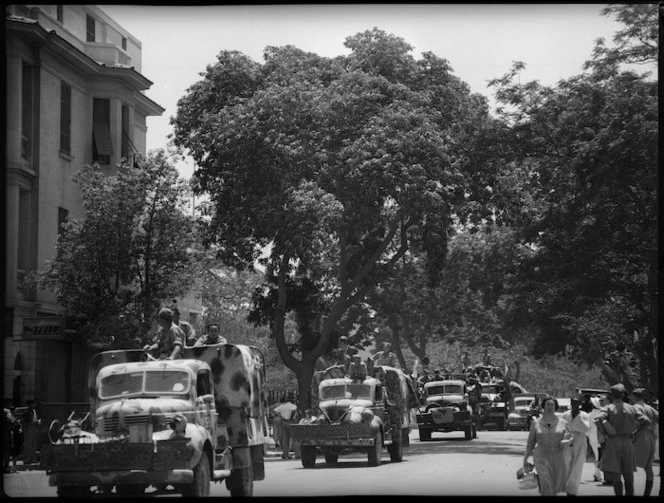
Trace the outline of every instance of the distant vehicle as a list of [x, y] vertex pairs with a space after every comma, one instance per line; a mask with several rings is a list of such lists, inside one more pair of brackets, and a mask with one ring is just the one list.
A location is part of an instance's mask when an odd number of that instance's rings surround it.
[[445, 380], [443, 381], [434, 381], [426, 383], [424, 387], [425, 403], [419, 410], [417, 414], [417, 422], [421, 441], [430, 440], [432, 433], [436, 431], [441, 432], [463, 431], [465, 440], [471, 440], [477, 436], [472, 410], [469, 404], [469, 399], [465, 380]]
[[529, 395], [525, 394], [523, 395], [516, 395], [512, 400], [512, 404], [511, 411], [508, 415], [507, 422], [507, 429], [510, 431], [528, 430], [528, 414], [531, 410], [531, 406], [536, 398], [534, 395]]
[[558, 417], [562, 417], [563, 414], [568, 411], [571, 410], [571, 399], [569, 398], [555, 398], [558, 402], [558, 409], [555, 413]]

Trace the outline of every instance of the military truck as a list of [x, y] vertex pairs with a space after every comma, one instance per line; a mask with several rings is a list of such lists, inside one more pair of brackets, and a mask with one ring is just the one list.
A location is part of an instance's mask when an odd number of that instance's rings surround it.
[[301, 463], [306, 469], [315, 466], [317, 454], [322, 453], [327, 464], [336, 465], [340, 455], [354, 452], [366, 452], [369, 467], [381, 465], [383, 448], [387, 448], [392, 462], [401, 462], [403, 458], [403, 449], [409, 445], [409, 433], [411, 429], [411, 410], [418, 406], [417, 392], [411, 378], [399, 369], [387, 366], [378, 366], [373, 369], [372, 376], [351, 377], [344, 375], [343, 367], [332, 367], [315, 374], [312, 384], [312, 410], [310, 415], [290, 427], [293, 439], [301, 445]]
[[417, 422], [420, 440], [425, 441], [430, 440], [433, 432], [444, 432], [463, 431], [465, 439], [469, 440], [477, 437], [476, 426], [470, 404], [465, 380], [451, 379], [452, 380], [432, 381], [424, 385], [425, 402], [417, 413]]
[[181, 358], [170, 360], [155, 360], [141, 350], [116, 350], [99, 353], [92, 360], [89, 373], [90, 411], [82, 420], [71, 417], [63, 426], [55, 421], [48, 430], [51, 443], [42, 447], [42, 465], [59, 497], [83, 497], [94, 494], [107, 495], [140, 495], [151, 489], [150, 494], [180, 493], [184, 496], [209, 496], [211, 483], [224, 481], [232, 496], [252, 496], [254, 481], [264, 480], [264, 456], [267, 431], [267, 407], [263, 387], [265, 377], [263, 357], [258, 349], [242, 345], [220, 344], [183, 349]]

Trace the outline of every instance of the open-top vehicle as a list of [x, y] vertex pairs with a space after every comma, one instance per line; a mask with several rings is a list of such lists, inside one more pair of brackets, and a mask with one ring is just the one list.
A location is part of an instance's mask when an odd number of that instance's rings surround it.
[[355, 377], [345, 376], [342, 368], [332, 367], [314, 375], [312, 394], [314, 398], [313, 414], [290, 427], [292, 438], [300, 443], [302, 465], [306, 468], [314, 467], [318, 453], [323, 454], [326, 463], [335, 465], [340, 455], [353, 452], [366, 452], [369, 467], [381, 465], [383, 447], [387, 449], [392, 462], [401, 462], [403, 458], [403, 449], [409, 445], [411, 409], [419, 404], [415, 388], [410, 378], [402, 370], [387, 366], [374, 367], [374, 377], [367, 376]]
[[466, 439], [476, 438], [477, 434], [466, 386], [466, 380], [444, 380], [428, 382], [424, 386], [424, 392], [425, 402], [420, 408], [417, 414], [417, 419], [420, 441], [430, 440], [433, 432], [442, 432], [463, 431]]
[[71, 418], [64, 426], [54, 420], [49, 429], [50, 444], [42, 446], [42, 466], [46, 471], [51, 486], [57, 486], [57, 496], [85, 498], [94, 495], [110, 496], [115, 488], [115, 495], [140, 496], [150, 485], [159, 493], [180, 493], [184, 496], [209, 496], [211, 482], [225, 481], [232, 496], [252, 496], [254, 480], [263, 480], [267, 408], [263, 391], [264, 361], [258, 349], [242, 345], [221, 344], [184, 349], [182, 359], [154, 360], [141, 350], [116, 350], [99, 353], [92, 360], [89, 373], [90, 411], [82, 421]]

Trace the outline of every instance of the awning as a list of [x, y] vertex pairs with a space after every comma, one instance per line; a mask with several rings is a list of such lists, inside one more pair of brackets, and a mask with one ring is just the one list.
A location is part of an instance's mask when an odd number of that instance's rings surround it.
[[109, 155], [113, 154], [113, 151], [109, 124], [106, 121], [98, 120], [93, 122], [93, 136], [97, 152], [100, 155]]

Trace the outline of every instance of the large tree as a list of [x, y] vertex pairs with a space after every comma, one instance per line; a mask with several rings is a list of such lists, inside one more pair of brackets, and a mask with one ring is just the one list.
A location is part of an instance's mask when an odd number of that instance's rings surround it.
[[[655, 63], [657, 54], [657, 5], [640, 4], [606, 8], [603, 14], [616, 14], [626, 27], [617, 33], [612, 48], [599, 39], [585, 73], [560, 82], [553, 88], [533, 82], [521, 84], [515, 79], [522, 65], [518, 64], [507, 75], [493, 82], [498, 100], [505, 105], [503, 119], [511, 125], [516, 165], [527, 168], [531, 182], [529, 192], [539, 204], [534, 206], [531, 220], [520, 227], [521, 240], [535, 252], [523, 262], [521, 273], [513, 285], [522, 306], [527, 306], [540, 329], [537, 348], [541, 352], [562, 352], [571, 347], [590, 363], [603, 364], [606, 342], [623, 343], [638, 357], [641, 384], [657, 391], [658, 367], [656, 358], [658, 270], [657, 223], [657, 135], [658, 129], [657, 84], [648, 73], [642, 73], [638, 64]], [[612, 384], [618, 377], [605, 366], [607, 380]]]
[[[328, 59], [290, 47], [266, 47], [264, 65], [259, 65], [240, 53], [224, 51], [178, 103], [178, 113], [173, 119], [175, 145], [191, 154], [198, 165], [193, 177], [198, 191], [208, 193], [215, 210], [207, 230], [207, 242], [219, 244], [219, 255], [227, 264], [248, 270], [267, 248], [266, 273], [271, 280], [257, 300], [259, 319], [270, 325], [283, 362], [298, 375], [303, 408], [309, 405], [309, 385], [316, 361], [327, 350], [344, 319], [408, 252], [427, 258], [425, 270], [432, 285], [438, 280], [445, 256], [449, 224], [454, 206], [463, 197], [462, 158], [457, 156], [458, 144], [475, 124], [487, 118], [486, 100], [471, 94], [467, 86], [453, 75], [446, 61], [429, 53], [417, 61], [408, 53], [413, 49], [404, 40], [375, 28], [345, 39], [350, 55]], [[293, 311], [302, 336], [301, 359], [289, 353], [283, 332], [287, 311]]]
[[55, 257], [47, 263], [40, 280], [40, 286], [54, 290], [58, 301], [64, 308], [66, 314], [76, 320], [79, 333], [85, 336], [88, 343], [111, 348], [140, 347], [147, 336], [153, 312], [160, 304], [185, 293], [192, 284], [192, 221], [184, 212], [187, 187], [163, 152], [159, 150], [146, 157], [142, 157], [134, 164], [123, 163], [117, 166], [117, 174], [107, 175], [98, 165], [84, 166], [74, 178], [80, 187], [84, 208], [83, 218], [68, 220], [59, 236]]

